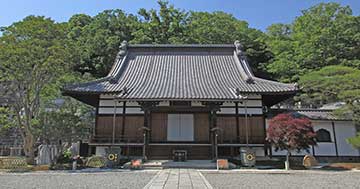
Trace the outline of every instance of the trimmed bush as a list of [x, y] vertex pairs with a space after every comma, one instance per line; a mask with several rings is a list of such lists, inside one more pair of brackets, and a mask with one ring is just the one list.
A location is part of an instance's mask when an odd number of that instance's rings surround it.
[[60, 164], [70, 163], [72, 162], [71, 158], [71, 154], [69, 150], [64, 151], [59, 157], [58, 157], [56, 162]]
[[105, 167], [106, 163], [106, 159], [104, 157], [100, 156], [91, 156], [93, 157], [89, 157], [86, 163], [87, 168], [88, 167], [99, 168]]

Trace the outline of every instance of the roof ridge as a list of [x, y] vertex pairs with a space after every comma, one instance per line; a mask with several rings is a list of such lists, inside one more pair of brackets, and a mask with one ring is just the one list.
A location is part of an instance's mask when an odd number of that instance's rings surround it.
[[235, 48], [235, 45], [233, 44], [129, 44], [128, 47], [131, 48], [150, 48], [148, 47], [159, 48], [163, 47], [170, 48], [177, 48], [186, 47], [203, 48], [225, 48], [223, 47], [231, 48]]
[[265, 79], [254, 76], [253, 79], [258, 80], [259, 80], [270, 83], [277, 84], [285, 86], [291, 86], [297, 88], [297, 83], [284, 83], [276, 81]]
[[241, 76], [244, 80], [248, 80], [248, 75], [245, 71], [241, 62], [235, 51], [234, 50], [234, 55], [233, 55], [238, 69], [240, 72], [240, 78]]
[[114, 75], [114, 73], [120, 65], [118, 63], [120, 62], [121, 63], [128, 53], [127, 47], [128, 49], [128, 43], [125, 41], [124, 41], [120, 44], [119, 49], [119, 50], [117, 54], [114, 62], [111, 69], [110, 70], [107, 76], [114, 77], [118, 74], [116, 72]]

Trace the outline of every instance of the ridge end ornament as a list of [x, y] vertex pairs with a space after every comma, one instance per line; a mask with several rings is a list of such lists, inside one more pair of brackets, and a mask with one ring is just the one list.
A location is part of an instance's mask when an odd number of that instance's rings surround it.
[[244, 50], [244, 46], [241, 44], [239, 40], [236, 40], [234, 43], [236, 51], [236, 53], [237, 55], [242, 57], [245, 56]]
[[125, 56], [127, 52], [128, 43], [125, 39], [124, 41], [122, 41], [119, 47], [119, 51], [118, 55], [121, 56]]

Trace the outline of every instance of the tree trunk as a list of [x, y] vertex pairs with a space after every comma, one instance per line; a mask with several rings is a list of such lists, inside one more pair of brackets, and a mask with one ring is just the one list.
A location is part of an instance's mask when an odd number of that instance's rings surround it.
[[289, 159], [290, 153], [291, 152], [287, 151], [285, 165], [285, 170], [289, 170], [290, 168], [290, 164]]
[[24, 138], [24, 150], [26, 158], [27, 163], [31, 165], [34, 165], [35, 163], [34, 145], [34, 138], [32, 134], [30, 133], [26, 133], [26, 136]]

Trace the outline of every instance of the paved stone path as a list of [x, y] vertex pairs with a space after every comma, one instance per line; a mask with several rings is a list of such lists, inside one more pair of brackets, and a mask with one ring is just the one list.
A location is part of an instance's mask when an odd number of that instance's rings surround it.
[[166, 169], [159, 171], [159, 173], [143, 188], [146, 189], [161, 189], [165, 188], [166, 189], [183, 188], [190, 189], [188, 188], [201, 189], [212, 189], [211, 185], [209, 183], [205, 178], [199, 171], [192, 169]]

